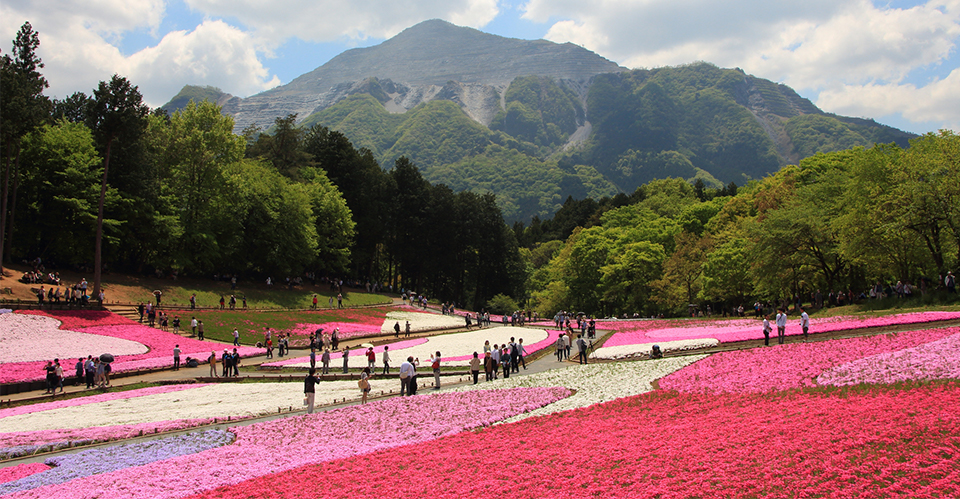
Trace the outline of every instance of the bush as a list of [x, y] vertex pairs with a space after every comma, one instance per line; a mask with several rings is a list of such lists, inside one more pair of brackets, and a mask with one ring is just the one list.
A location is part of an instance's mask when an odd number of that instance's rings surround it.
[[493, 314], [499, 314], [501, 315], [510, 314], [519, 309], [519, 307], [515, 300], [508, 296], [503, 294], [497, 294], [489, 300], [486, 304], [488, 311]]

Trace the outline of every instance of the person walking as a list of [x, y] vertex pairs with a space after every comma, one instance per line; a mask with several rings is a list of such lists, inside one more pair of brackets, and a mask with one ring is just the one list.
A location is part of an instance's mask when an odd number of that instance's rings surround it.
[[329, 367], [331, 359], [331, 355], [329, 349], [325, 349], [323, 354], [321, 358], [322, 366], [322, 372], [324, 375], [329, 374]]
[[376, 358], [373, 347], [369, 347], [366, 353], [368, 364], [367, 368], [371, 370], [375, 370]]
[[397, 321], [394, 326], [395, 336], [395, 338], [399, 338], [400, 336], [400, 328], [399, 321]]
[[764, 315], [763, 319], [763, 323], [764, 345], [769, 346], [770, 335], [772, 330], [769, 320], [769, 315]]
[[314, 412], [315, 398], [315, 386], [319, 380], [316, 374], [315, 368], [310, 368], [308, 375], [304, 378], [304, 388], [305, 402], [307, 409], [307, 414], [311, 414]]
[[311, 348], [309, 357], [310, 367], [315, 369], [316, 361], [316, 350], [315, 348]]
[[787, 319], [787, 314], [783, 309], [779, 309], [776, 318], [776, 323], [778, 335], [778, 344], [784, 344], [785, 336], [785, 330]]
[[803, 341], [806, 342], [808, 338], [808, 333], [810, 324], [810, 320], [809, 316], [805, 310], [802, 306], [800, 309], [801, 313], [801, 319], [800, 326], [802, 327], [803, 337]]
[[240, 346], [239, 339], [239, 333], [237, 328], [236, 327], [232, 333], [233, 335], [233, 345], [236, 346]]
[[348, 366], [349, 360], [349, 349], [348, 347], [344, 349], [343, 354], [343, 373], [346, 374], [349, 372]]
[[200, 341], [204, 340], [204, 327], [203, 322], [202, 320], [198, 320], [197, 332], [198, 338]]
[[587, 353], [587, 344], [582, 335], [578, 335], [576, 343], [578, 348], [578, 359], [580, 364], [588, 364]]
[[75, 374], [76, 380], [74, 386], [78, 386], [82, 383], [84, 374], [84, 367], [83, 358], [78, 358], [78, 361], [75, 366]]
[[191, 324], [192, 335], [196, 337], [197, 333], [198, 322], [195, 316], [191, 318], [190, 326]]
[[93, 361], [92, 356], [88, 356], [84, 365], [85, 377], [86, 388], [89, 389], [95, 386], [95, 365]]
[[493, 370], [493, 360], [490, 352], [485, 352], [483, 363], [485, 374], [485, 381], [493, 381], [493, 376], [492, 372]]
[[470, 370], [473, 377], [473, 383], [475, 386], [478, 382], [479, 375], [481, 363], [476, 350], [473, 354], [473, 357], [470, 361]]
[[384, 346], [384, 350], [382, 356], [383, 364], [384, 366], [383, 371], [383, 375], [389, 374], [389, 365], [390, 359], [388, 351], [390, 346]]
[[179, 370], [180, 362], [181, 349], [179, 348], [179, 344], [176, 344], [174, 349], [173, 352], [174, 366], [174, 370]]
[[528, 369], [527, 368], [525, 362], [525, 356], [528, 354], [523, 345], [523, 340], [521, 337], [518, 341], [518, 351], [519, 363], [522, 364], [524, 370]]
[[558, 362], [563, 361], [563, 355], [565, 351], [565, 345], [562, 332], [558, 337], [557, 341], [555, 343], [556, 355]]

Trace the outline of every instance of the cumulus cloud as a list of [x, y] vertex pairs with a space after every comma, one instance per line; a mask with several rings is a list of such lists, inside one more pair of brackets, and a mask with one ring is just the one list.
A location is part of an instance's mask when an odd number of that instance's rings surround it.
[[406, 28], [427, 19], [436, 18], [444, 19], [456, 24], [479, 28], [489, 23], [498, 13], [497, 0], [379, 0], [360, 2], [345, 2], [338, 0], [276, 0], [270, 3], [259, 0], [185, 0], [191, 8], [211, 16], [229, 16], [237, 19], [267, 43], [278, 45], [284, 40], [293, 37], [312, 42], [390, 38]]
[[845, 85], [835, 89], [824, 90], [820, 93], [817, 104], [824, 108], [834, 110], [839, 113], [857, 116], [884, 116], [894, 114], [900, 114], [912, 122], [944, 123], [944, 127], [960, 132], [960, 69], [955, 69], [946, 78], [935, 81], [921, 87], [910, 84], [881, 84]]
[[[747, 0], [735, 2], [716, 2], [709, 0], [679, 0], [671, 2], [652, 0], [601, 0], [587, 3], [568, 0], [530, 0], [524, 7], [524, 18], [537, 22], [553, 22], [545, 38], [558, 42], [574, 42], [630, 67], [653, 67], [682, 64], [703, 59], [723, 67], [740, 67], [749, 73], [783, 83], [812, 95], [823, 92], [817, 103], [832, 112], [847, 111], [869, 116], [868, 95], [889, 99], [881, 106], [900, 111], [911, 121], [934, 115], [946, 115], [953, 109], [953, 120], [957, 120], [954, 96], [945, 90], [956, 81], [955, 71], [948, 77], [919, 87], [905, 83], [915, 72], [941, 64], [952, 56], [960, 35], [960, 0], [935, 0], [907, 9], [887, 8], [865, 0], [810, 0], [802, 3], [789, 0]], [[923, 96], [930, 104], [922, 107], [907, 100], [910, 96]]]
[[20, 1], [4, 2], [0, 8], [3, 20], [0, 28], [12, 38], [23, 22], [29, 20], [40, 36], [41, 44], [38, 52], [45, 64], [44, 74], [51, 85], [47, 95], [62, 98], [79, 90], [90, 94], [99, 81], [108, 79], [115, 73], [127, 78], [140, 89], [146, 103], [155, 107], [163, 104], [186, 84], [214, 85], [242, 97], [280, 84], [276, 76], [271, 76], [258, 57], [258, 42], [254, 37], [221, 21], [206, 21], [190, 31], [169, 32], [155, 45], [131, 54], [123, 54], [116, 45], [124, 35], [137, 31], [156, 32], [163, 17], [165, 4], [163, 0], [91, 0], [93, 1], [34, 2]]

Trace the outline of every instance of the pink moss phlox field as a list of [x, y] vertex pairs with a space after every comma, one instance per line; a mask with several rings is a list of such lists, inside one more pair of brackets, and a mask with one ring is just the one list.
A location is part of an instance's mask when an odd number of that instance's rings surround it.
[[0, 433], [0, 448], [6, 448], [29, 445], [44, 445], [52, 443], [69, 442], [106, 442], [132, 438], [139, 436], [193, 428], [214, 422], [214, 418], [203, 418], [201, 419], [183, 419], [111, 426], [22, 432]]
[[960, 329], [954, 328], [949, 331], [957, 332], [945, 338], [913, 347], [892, 352], [882, 353], [859, 359], [832, 368], [817, 376], [817, 382], [823, 385], [851, 385], [863, 383], [878, 383], [887, 384], [915, 380], [960, 379]]
[[[682, 340], [700, 338], [714, 338], [722, 342], [729, 342], [763, 339], [761, 319], [745, 319], [740, 318], [727, 320], [679, 320], [605, 321], [597, 323], [597, 329], [615, 331], [603, 345], [610, 347], [673, 340]], [[811, 318], [811, 332], [816, 333], [865, 328], [893, 326], [907, 324], [960, 319], [960, 311], [928, 311], [867, 318], [840, 316], [821, 318], [817, 317]], [[802, 334], [798, 317], [791, 317], [788, 321], [786, 331], [787, 336]]]
[[41, 462], [21, 464], [15, 466], [0, 468], [0, 483], [5, 483], [10, 482], [50, 469], [50, 467]]
[[341, 341], [346, 339], [371, 335], [380, 335], [381, 324], [354, 323], [338, 322], [326, 322], [324, 323], [299, 323], [293, 328], [289, 332], [293, 337], [290, 342], [292, 346], [297, 347], [309, 346], [309, 336], [314, 333], [317, 329], [322, 328], [324, 336], [332, 334], [333, 330], [339, 327], [338, 337]]
[[[429, 339], [425, 338], [416, 338], [387, 345], [374, 347], [374, 352], [378, 355], [383, 352], [384, 347], [389, 347], [389, 351], [395, 351], [406, 348], [413, 347], [426, 343]], [[279, 361], [261, 364], [261, 366], [268, 367], [279, 367], [301, 363], [309, 363], [309, 356], [304, 356], [300, 357], [286, 359]], [[364, 355], [367, 349], [355, 349], [351, 351], [351, 358], [358, 358]], [[342, 351], [331, 352], [331, 362], [333, 365], [333, 360], [342, 359], [343, 355]], [[321, 366], [321, 362], [322, 350], [318, 350], [316, 354], [316, 362], [317, 366]], [[399, 366], [401, 360], [391, 360], [395, 365]], [[378, 356], [378, 362], [381, 357]]]
[[97, 326], [124, 325], [135, 325], [139, 323], [132, 320], [108, 311], [78, 310], [18, 310], [17, 313], [51, 317], [61, 321], [60, 329], [71, 330], [75, 330]]
[[941, 339], [957, 332], [957, 328], [949, 328], [895, 333], [868, 337], [859, 337], [818, 342], [780, 345], [717, 353], [683, 368], [661, 379], [659, 383], [662, 389], [711, 394], [743, 392], [759, 392], [816, 386], [815, 378], [826, 370], [854, 360], [877, 354], [887, 353]]
[[564, 388], [521, 388], [516, 389], [421, 395], [403, 398], [392, 398], [326, 412], [291, 417], [230, 429], [238, 437], [234, 444], [194, 454], [71, 481], [67, 483], [18, 492], [8, 497], [39, 498], [171, 498], [198, 494], [203, 491], [252, 479], [267, 473], [280, 472], [304, 465], [380, 451], [403, 445], [417, 445], [470, 429], [486, 426], [523, 412], [535, 409], [568, 396], [570, 391]]
[[[219, 353], [225, 348], [234, 349], [232, 344], [203, 341], [184, 337], [134, 322], [110, 313], [106, 316], [97, 315], [92, 311], [65, 311], [74, 313], [74, 316], [65, 316], [80, 324], [88, 325], [98, 319], [111, 324], [98, 326], [76, 326], [75, 331], [134, 341], [146, 345], [150, 350], [145, 354], [116, 356], [116, 361], [110, 365], [115, 373], [172, 366], [172, 352], [175, 345], [180, 344], [183, 360], [186, 356], [205, 359], [213, 349]], [[6, 363], [0, 373], [0, 383], [9, 383], [42, 380], [44, 361], [35, 362]], [[265, 350], [247, 346], [238, 348], [238, 353], [243, 357], [261, 355]], [[64, 364], [64, 371], [68, 376], [74, 373], [73, 366], [77, 359], [71, 359]], [[102, 352], [92, 345], [90, 355], [98, 355]]]
[[75, 398], [26, 405], [10, 408], [0, 409], [0, 419], [12, 416], [27, 414], [67, 407], [138, 397], [156, 394], [161, 394], [202, 387], [210, 384], [181, 384], [177, 385], [168, 385], [144, 388], [118, 392], [111, 392]]
[[206, 492], [200, 497], [211, 498], [636, 498], [809, 498], [902, 498], [957, 497], [960, 493], [960, 452], [957, 448], [957, 430], [960, 426], [960, 387], [955, 383], [902, 390], [873, 390], [840, 396], [795, 391], [772, 396], [753, 394], [704, 395], [659, 391], [473, 432], [443, 437], [424, 446], [407, 446], [389, 451], [310, 465]]

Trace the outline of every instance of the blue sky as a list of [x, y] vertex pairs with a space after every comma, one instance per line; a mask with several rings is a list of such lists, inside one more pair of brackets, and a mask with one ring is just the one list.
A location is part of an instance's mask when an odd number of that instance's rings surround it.
[[5, 0], [0, 5], [0, 28], [5, 52], [23, 21], [30, 21], [41, 38], [40, 54], [46, 64], [44, 72], [51, 85], [48, 95], [61, 98], [79, 90], [89, 93], [99, 81], [119, 73], [138, 85], [149, 105], [161, 106], [185, 84], [212, 85], [237, 96], [247, 96], [290, 81], [347, 49], [374, 45], [421, 21], [436, 18], [503, 36], [577, 43], [628, 68], [676, 65], [702, 60], [724, 67], [740, 67], [749, 74], [787, 84], [828, 112], [868, 118], [919, 134], [945, 128], [960, 131], [960, 1], [780, 0], [597, 0], [590, 2], [567, 0], [408, 0], [348, 2], [325, 0]]

